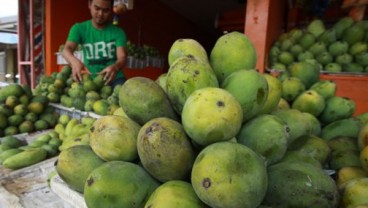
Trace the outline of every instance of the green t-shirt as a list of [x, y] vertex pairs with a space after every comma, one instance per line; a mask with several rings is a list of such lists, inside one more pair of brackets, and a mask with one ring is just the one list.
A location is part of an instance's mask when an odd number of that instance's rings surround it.
[[[83, 22], [74, 24], [71, 28], [68, 36], [67, 40], [82, 45], [83, 51], [84, 64], [94, 77], [101, 71], [106, 67], [115, 63], [117, 59], [116, 54], [116, 48], [121, 46], [126, 47], [127, 43], [127, 38], [124, 30], [112, 24], [108, 24], [102, 29], [98, 29], [93, 27], [91, 19]], [[115, 79], [124, 77], [122, 70], [119, 70], [117, 74]]]

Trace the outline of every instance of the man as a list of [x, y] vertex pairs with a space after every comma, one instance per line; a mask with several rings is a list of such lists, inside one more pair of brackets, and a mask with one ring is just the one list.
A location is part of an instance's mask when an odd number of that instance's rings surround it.
[[[92, 19], [83, 22], [74, 24], [70, 30], [62, 54], [65, 59], [70, 65], [72, 69], [72, 76], [75, 81], [82, 81], [82, 70], [94, 77], [102, 73], [106, 84], [110, 84], [113, 86], [117, 84], [121, 84], [126, 80], [122, 70], [126, 59], [126, 53], [125, 49], [127, 42], [127, 38], [125, 32], [120, 28], [113, 25], [110, 21], [113, 7], [114, 0], [89, 0], [89, 4], [88, 4]], [[75, 57], [73, 53], [77, 49], [78, 44], [82, 44], [84, 59], [84, 65], [79, 59]]]

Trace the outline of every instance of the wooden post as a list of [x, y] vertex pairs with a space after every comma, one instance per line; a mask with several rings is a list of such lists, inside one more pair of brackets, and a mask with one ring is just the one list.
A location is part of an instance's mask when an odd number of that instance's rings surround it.
[[364, 16], [367, 3], [368, 5], [368, 0], [344, 0], [341, 7], [343, 9], [349, 9], [349, 16], [355, 21], [360, 21], [364, 19]]
[[286, 5], [286, 0], [248, 0], [247, 2], [244, 31], [253, 43], [256, 49], [257, 53], [257, 60], [256, 69], [261, 72], [264, 72], [267, 67], [267, 60], [268, 52], [273, 43], [284, 30], [286, 21], [285, 11]]

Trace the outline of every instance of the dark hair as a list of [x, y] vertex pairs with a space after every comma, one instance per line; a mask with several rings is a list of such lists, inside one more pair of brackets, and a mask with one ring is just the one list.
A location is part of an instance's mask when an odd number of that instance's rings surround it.
[[[114, 0], [110, 0], [111, 6], [112, 9], [114, 6]], [[92, 3], [93, 0], [89, 0], [89, 3]], [[103, 1], [107, 1], [109, 0], [105, 0]]]

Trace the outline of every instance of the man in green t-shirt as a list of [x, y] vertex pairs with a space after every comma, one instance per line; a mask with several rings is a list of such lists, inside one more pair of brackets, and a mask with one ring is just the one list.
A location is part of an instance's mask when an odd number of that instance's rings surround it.
[[[81, 73], [84, 69], [89, 74], [94, 77], [98, 74], [102, 74], [106, 84], [116, 85], [117, 84], [121, 84], [126, 80], [122, 70], [125, 64], [126, 56], [125, 48], [127, 43], [127, 38], [125, 32], [120, 28], [110, 23], [114, 0], [89, 0], [89, 7], [92, 19], [83, 22], [74, 24], [70, 29], [68, 37], [64, 47], [62, 55], [71, 66], [73, 79], [76, 81], [81, 81], [82, 77]], [[73, 54], [79, 44], [82, 44], [83, 54], [83, 63], [77, 58]]]

